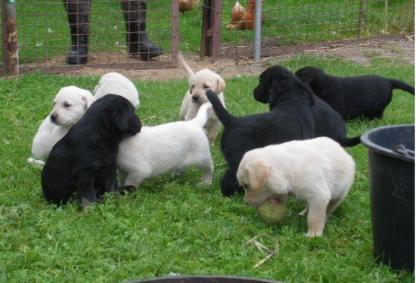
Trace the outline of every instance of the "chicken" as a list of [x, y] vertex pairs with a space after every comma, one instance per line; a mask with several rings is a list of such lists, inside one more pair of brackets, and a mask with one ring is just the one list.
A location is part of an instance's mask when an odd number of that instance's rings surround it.
[[191, 10], [196, 7], [198, 6], [198, 0], [179, 0], [179, 10], [182, 14], [183, 13], [187, 11]]
[[237, 24], [242, 18], [245, 14], [246, 13], [246, 9], [240, 4], [239, 0], [237, 0], [236, 3], [232, 9], [231, 14], [231, 20], [228, 26], [226, 27], [229, 29], [233, 29], [235, 24]]
[[227, 29], [237, 29], [239, 30], [252, 29], [254, 28], [255, 16], [255, 9], [256, 7], [255, 0], [248, 0], [247, 8], [246, 9], [242, 6], [240, 4], [238, 0], [237, 1], [235, 5], [232, 9], [231, 21], [229, 25], [227, 25]]

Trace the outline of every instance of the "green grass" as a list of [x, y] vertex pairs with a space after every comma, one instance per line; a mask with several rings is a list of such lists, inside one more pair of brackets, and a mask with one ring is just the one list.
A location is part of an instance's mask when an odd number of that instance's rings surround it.
[[[352, 38], [357, 37], [360, 1], [348, 0], [344, 1], [338, 0], [323, 1], [319, 0], [288, 0], [279, 2], [278, 0], [265, 0], [263, 6], [265, 20], [263, 24], [263, 42], [269, 41], [271, 45], [286, 45]], [[70, 38], [67, 20], [62, 1], [50, 1], [43, 4], [34, 0], [17, 1], [18, 33], [21, 63], [26, 63], [43, 60], [67, 54], [70, 43]], [[118, 1], [92, 1], [90, 52], [117, 52], [126, 55], [125, 32], [124, 20]], [[149, 1], [148, 26], [152, 39], [169, 53], [171, 44], [170, 23], [170, 0], [163, 1]], [[414, 0], [394, 0], [389, 2], [387, 33], [414, 32]], [[191, 53], [198, 53], [200, 46], [201, 24], [202, 10], [197, 8], [180, 16], [181, 51]], [[254, 36], [253, 31], [228, 31], [225, 27], [230, 21], [230, 12], [235, 0], [223, 1], [221, 40], [224, 46], [247, 45], [252, 44]], [[383, 34], [384, 30], [384, 2], [377, 0], [369, 0], [366, 11], [366, 23], [361, 34], [363, 36], [371, 36]], [[246, 1], [240, 2], [246, 7]]]
[[[165, 276], [172, 272], [187, 275], [231, 275], [263, 278], [295, 282], [414, 282], [414, 274], [390, 270], [387, 266], [377, 265], [372, 257], [372, 248], [367, 158], [367, 151], [362, 144], [348, 150], [357, 162], [357, 176], [353, 187], [344, 203], [328, 221], [324, 236], [318, 240], [305, 238], [306, 220], [296, 215], [303, 207], [302, 203], [290, 199], [288, 213], [280, 226], [265, 226], [257, 216], [255, 210], [245, 204], [242, 197], [222, 198], [218, 184], [226, 166], [219, 148], [220, 136], [212, 150], [215, 167], [213, 186], [199, 186], [200, 174], [197, 169], [190, 169], [177, 179], [166, 176], [149, 179], [134, 193], [127, 196], [108, 195], [105, 201], [80, 212], [77, 202], [58, 208], [48, 205], [41, 195], [40, 171], [27, 165], [25, 159], [29, 156], [32, 138], [44, 116], [49, 112], [54, 95], [61, 86], [73, 84], [92, 90], [98, 77], [73, 77], [37, 74], [0, 81], [0, 117], [2, 124], [0, 131], [0, 282], [117, 282], [127, 279]], [[183, 80], [166, 82], [148, 81], [135, 81], [141, 92], [141, 108], [137, 111], [144, 124], [153, 125], [176, 120], [179, 108], [187, 83]], [[293, 70], [308, 64], [322, 66], [326, 71], [339, 75], [349, 75], [374, 73], [414, 83], [414, 66], [402, 65], [383, 60], [374, 60], [371, 66], [366, 67], [332, 58], [299, 56], [280, 63]], [[392, 103], [388, 106], [383, 119], [372, 121], [355, 121], [348, 123], [349, 135], [355, 135], [380, 125], [414, 123], [414, 98], [409, 94], [395, 90]], [[228, 79], [225, 95], [228, 107], [236, 116], [267, 111], [265, 106], [254, 101], [251, 94], [257, 83], [257, 77], [243, 77]], [[254, 247], [245, 243], [258, 234], [266, 234], [262, 241], [269, 247], [279, 244], [279, 254], [258, 268], [252, 268], [264, 256]]]

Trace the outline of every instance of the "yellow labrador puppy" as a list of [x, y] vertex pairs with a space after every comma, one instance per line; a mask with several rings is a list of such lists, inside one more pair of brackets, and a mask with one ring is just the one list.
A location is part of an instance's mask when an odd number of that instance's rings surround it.
[[67, 86], [61, 88], [58, 92], [53, 101], [53, 108], [50, 114], [44, 119], [37, 132], [33, 140], [31, 152], [31, 157], [28, 158], [28, 164], [43, 166], [45, 162], [44, 162], [54, 145], [66, 134], [73, 125], [79, 121], [93, 102], [94, 98], [90, 91], [73, 86]]
[[301, 214], [308, 212], [307, 222], [308, 226], [307, 237], [313, 237], [322, 236], [327, 217], [337, 208], [347, 195], [354, 181], [355, 169], [355, 163], [352, 158], [338, 143], [327, 137], [320, 137], [315, 139], [291, 141], [277, 145], [272, 145], [252, 150], [247, 152], [240, 163], [237, 175], [238, 182], [245, 189], [245, 201], [254, 207], [258, 207], [267, 200], [273, 201], [277, 198], [281, 200], [287, 199], [288, 194], [306, 202], [306, 208]]
[[104, 96], [108, 94], [112, 94], [119, 95], [125, 98], [130, 101], [135, 108], [138, 108], [140, 104], [139, 96], [139, 92], [135, 86], [128, 78], [121, 74], [116, 72], [110, 72], [101, 76], [101, 77], [98, 83], [95, 87], [93, 91], [94, 96], [96, 101], [97, 100]]
[[[196, 117], [198, 110], [202, 104], [208, 102], [207, 96], [205, 94], [207, 89], [212, 89], [217, 95], [225, 108], [223, 92], [225, 88], [225, 81], [216, 73], [208, 69], [202, 69], [194, 73], [193, 71], [186, 62], [182, 55], [179, 52], [178, 59], [182, 67], [187, 74], [190, 87], [183, 99], [180, 111], [180, 119], [185, 120], [190, 120]], [[209, 142], [213, 145], [219, 129], [221, 125], [213, 110], [211, 108], [207, 122], [204, 127], [207, 131]]]

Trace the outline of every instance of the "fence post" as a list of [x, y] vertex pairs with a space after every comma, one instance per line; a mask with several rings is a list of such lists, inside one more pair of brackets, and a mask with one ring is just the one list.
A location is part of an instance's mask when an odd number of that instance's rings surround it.
[[220, 0], [213, 0], [213, 4], [212, 23], [212, 34], [210, 52], [210, 56], [213, 57], [218, 57], [220, 49], [220, 37], [221, 33], [222, 13], [222, 1]]
[[3, 61], [6, 73], [14, 76], [19, 75], [19, 65], [17, 37], [16, 20], [16, 0], [2, 0], [2, 22], [3, 44]]
[[178, 55], [177, 57], [179, 50], [179, 0], [172, 0], [172, 5], [171, 10], [172, 8], [171, 23], [171, 36], [172, 40], [171, 45], [171, 51], [172, 61], [171, 63], [173, 67], [177, 67], [178, 65]]
[[362, 31], [365, 26], [366, 18], [366, 12], [367, 0], [360, 0], [360, 5], [358, 23], [358, 38], [362, 37], [361, 36]]
[[385, 4], [384, 2], [384, 34], [387, 34], [388, 26], [388, 0], [384, 0]]
[[200, 58], [203, 58], [205, 56], [216, 57], [219, 55], [220, 45], [221, 14], [222, 0], [205, 0], [203, 4], [202, 28], [201, 39], [200, 54]]
[[261, 58], [261, 32], [262, 12], [262, 0], [256, 0], [255, 20], [254, 23], [255, 24], [254, 31], [254, 61], [259, 62]]

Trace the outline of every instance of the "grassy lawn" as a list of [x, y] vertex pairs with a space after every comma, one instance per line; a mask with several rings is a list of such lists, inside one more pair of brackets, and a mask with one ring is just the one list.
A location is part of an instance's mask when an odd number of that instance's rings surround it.
[[[81, 212], [77, 203], [58, 208], [48, 205], [41, 195], [40, 171], [27, 165], [25, 159], [29, 156], [32, 138], [44, 116], [50, 111], [52, 99], [60, 87], [71, 84], [90, 89], [96, 84], [98, 77], [71, 77], [56, 75], [30, 74], [16, 79], [0, 80], [0, 117], [2, 124], [0, 131], [0, 282], [118, 282], [125, 279], [148, 278], [176, 273], [186, 275], [232, 275], [298, 282], [414, 282], [414, 275], [401, 271], [393, 271], [386, 266], [376, 265], [372, 256], [372, 247], [367, 159], [367, 151], [362, 144], [348, 150], [357, 162], [357, 177], [349, 196], [327, 223], [324, 237], [317, 239], [305, 238], [306, 220], [297, 214], [303, 207], [302, 203], [290, 199], [288, 213], [281, 225], [267, 226], [260, 221], [254, 209], [246, 205], [241, 196], [228, 199], [221, 196], [219, 183], [226, 166], [219, 148], [220, 136], [212, 150], [215, 167], [213, 186], [199, 186], [200, 172], [191, 168], [178, 178], [163, 176], [147, 180], [137, 191], [127, 196], [108, 195], [104, 201]], [[137, 112], [146, 126], [177, 120], [178, 111], [187, 83], [183, 80], [166, 82], [148, 81], [135, 81], [141, 92], [141, 107]], [[323, 67], [329, 72], [339, 75], [367, 74], [374, 73], [414, 83], [414, 66], [397, 64], [384, 60], [376, 60], [368, 67], [342, 61], [336, 58], [298, 57], [280, 63], [292, 70], [311, 64]], [[349, 135], [355, 135], [380, 125], [414, 123], [414, 98], [409, 94], [395, 91], [393, 101], [386, 111], [383, 119], [374, 121], [353, 121], [348, 124]], [[228, 107], [233, 114], [242, 115], [266, 111], [267, 107], [254, 101], [251, 92], [257, 83], [257, 77], [238, 77], [228, 80], [225, 95]], [[259, 234], [265, 235], [260, 241], [271, 248], [278, 244], [278, 254], [258, 268], [252, 268], [263, 256], [253, 245], [246, 245], [247, 241]]]
[[[263, 42], [269, 41], [271, 45], [285, 45], [351, 38], [355, 38], [358, 33], [358, 25], [360, 2], [353, 0], [322, 0], [287, 0], [279, 2], [278, 0], [265, 0], [263, 6], [265, 20], [263, 24]], [[47, 1], [41, 5], [39, 1], [31, 0], [17, 1], [18, 29], [21, 62], [26, 62], [42, 61], [48, 58], [65, 55], [70, 45], [70, 39], [67, 19], [62, 1]], [[120, 6], [118, 1], [92, 1], [90, 52], [118, 52], [125, 54], [126, 50], [124, 21]], [[152, 39], [169, 53], [171, 44], [170, 23], [170, 0], [149, 1], [148, 28]], [[389, 2], [387, 21], [387, 33], [413, 32], [414, 28], [414, 0], [394, 0]], [[180, 30], [181, 42], [180, 49], [185, 52], [198, 53], [200, 44], [202, 10], [197, 8], [180, 16]], [[230, 21], [230, 12], [235, 0], [223, 1], [222, 10], [222, 42], [225, 46], [249, 44], [253, 42], [254, 31], [228, 31], [225, 27]], [[366, 9], [366, 23], [361, 34], [363, 36], [370, 36], [383, 34], [385, 21], [384, 12], [384, 1], [376, 0], [369, 0]], [[242, 0], [242, 5], [246, 6], [246, 1]]]

